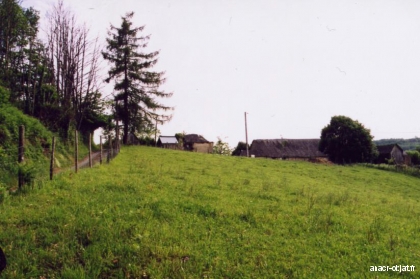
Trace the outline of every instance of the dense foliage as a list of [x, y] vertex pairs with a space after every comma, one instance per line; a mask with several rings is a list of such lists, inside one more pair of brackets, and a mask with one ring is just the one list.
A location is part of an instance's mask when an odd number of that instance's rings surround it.
[[420, 151], [418, 150], [410, 150], [406, 152], [409, 157], [410, 155], [411, 163], [414, 165], [420, 165]]
[[[63, 0], [58, 1], [47, 14], [46, 40], [42, 41], [38, 38], [39, 12], [32, 8], [26, 9], [20, 6], [19, 0], [0, 0], [0, 85], [11, 90], [9, 95], [0, 94], [0, 103], [10, 103], [26, 113], [39, 119], [51, 130], [58, 133], [65, 139], [69, 139], [74, 129], [80, 131], [84, 139], [88, 139], [88, 135], [101, 126], [109, 134], [111, 129], [118, 127], [118, 121], [122, 121], [124, 129], [124, 144], [130, 131], [143, 138], [144, 134], [157, 133], [155, 124], [162, 124], [172, 118], [162, 112], [173, 109], [159, 103], [155, 98], [170, 97], [173, 93], [165, 93], [158, 88], [164, 82], [163, 72], [155, 72], [150, 70], [157, 62], [158, 51], [147, 53], [142, 52], [147, 45], [150, 36], [138, 36], [144, 27], [133, 28], [131, 21], [134, 13], [128, 13], [122, 20], [121, 28], [111, 26], [106, 51], [101, 52], [96, 38], [91, 37], [86, 26], [77, 22], [75, 15], [65, 7]], [[102, 96], [101, 85], [103, 78], [98, 75], [102, 56], [112, 64], [107, 81], [114, 80], [117, 94], [112, 102], [106, 102]], [[109, 107], [113, 107], [112, 119], [105, 112]]]
[[213, 150], [213, 154], [226, 155], [231, 155], [232, 151], [228, 143], [227, 142], [223, 142], [221, 138], [219, 136], [215, 145], [214, 143]]
[[370, 133], [370, 130], [365, 128], [361, 123], [345, 116], [335, 116], [331, 118], [330, 124], [323, 128], [321, 135], [321, 140], [319, 146], [319, 150], [327, 154], [330, 160], [336, 163], [343, 164], [349, 163], [368, 162], [372, 161], [376, 157], [377, 153], [376, 148], [372, 141], [373, 138]]
[[[239, 156], [241, 155], [241, 151], [246, 151], [247, 147], [247, 144], [244, 142], [238, 142], [238, 145], [236, 147], [232, 152], [232, 156]], [[249, 149], [249, 144], [248, 147]]]
[[0, 3], [0, 50], [0, 84], [11, 89], [10, 101], [27, 112], [34, 113], [35, 109], [34, 100], [38, 98], [42, 91], [42, 86], [45, 73], [43, 66], [43, 45], [37, 38], [39, 17], [39, 13], [32, 8], [26, 9], [22, 8], [17, 0], [2, 0]]
[[[53, 6], [49, 15], [49, 26], [47, 30], [47, 39], [44, 43], [38, 38], [39, 12], [32, 8], [26, 9], [20, 6], [20, 2], [15, 0], [0, 0], [0, 84], [11, 90], [7, 101], [31, 116], [38, 118], [50, 129], [61, 134], [67, 140], [71, 130], [78, 129], [87, 139], [87, 135], [96, 129], [105, 125], [106, 119], [104, 113], [105, 105], [99, 89], [98, 69], [100, 53], [96, 43], [96, 39], [91, 39], [86, 28], [82, 25], [78, 24], [73, 14], [64, 8], [63, 1]], [[3, 94], [0, 101], [4, 103], [5, 99]]]

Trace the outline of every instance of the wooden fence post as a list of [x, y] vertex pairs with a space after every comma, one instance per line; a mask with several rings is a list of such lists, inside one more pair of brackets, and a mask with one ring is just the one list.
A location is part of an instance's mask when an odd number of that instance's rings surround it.
[[75, 131], [75, 171], [77, 174], [78, 170], [78, 133], [76, 129]]
[[55, 137], [53, 137], [52, 140], [51, 158], [50, 165], [50, 180], [53, 180], [54, 162], [54, 158], [55, 146]]
[[157, 123], [158, 125], [157, 120], [157, 115], [156, 117], [155, 121], [156, 119], [155, 130], [155, 135], [154, 139], [155, 143], [154, 146], [157, 147]]
[[[20, 165], [23, 161], [24, 163], [24, 139], [25, 129], [24, 125], [20, 125], [22, 126], [19, 126], [19, 135], [18, 154], [18, 162]], [[18, 178], [18, 186], [20, 190], [21, 188], [24, 184], [23, 174], [20, 168], [19, 167]]]
[[92, 135], [93, 134], [89, 133], [89, 167], [92, 168], [92, 152], [91, 147], [92, 139]]
[[[114, 148], [112, 138], [110, 138], [110, 142], [111, 154], [111, 159], [115, 158], [114, 157]], [[115, 144], [115, 141], [114, 142]]]
[[102, 163], [102, 155], [103, 151], [102, 142], [102, 136], [100, 136], [100, 150], [99, 161], [101, 165]]
[[117, 154], [119, 153], [120, 147], [119, 131], [119, 123], [120, 122], [116, 121], [116, 146]]
[[110, 157], [111, 153], [110, 154], [111, 150], [111, 135], [109, 135], [108, 138], [108, 148], [107, 159], [107, 163], [111, 162], [110, 161]]

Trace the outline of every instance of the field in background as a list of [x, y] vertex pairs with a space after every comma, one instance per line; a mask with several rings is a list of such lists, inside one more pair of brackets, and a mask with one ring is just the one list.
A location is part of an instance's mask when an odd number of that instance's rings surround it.
[[63, 172], [52, 182], [46, 182], [41, 189], [35, 189], [23, 194], [8, 197], [0, 206], [0, 245], [7, 254], [9, 265], [0, 278], [385, 278], [413, 278], [419, 276], [419, 272], [369, 272], [371, 265], [414, 265], [420, 270], [420, 219], [420, 179], [411, 176], [357, 166], [331, 166], [294, 161], [282, 161], [219, 156], [143, 147], [126, 147], [111, 164], [81, 170], [78, 174]]

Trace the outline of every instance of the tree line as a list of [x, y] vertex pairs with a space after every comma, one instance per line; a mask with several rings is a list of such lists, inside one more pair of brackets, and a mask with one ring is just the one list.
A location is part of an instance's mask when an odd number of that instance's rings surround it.
[[[171, 116], [165, 113], [173, 108], [158, 103], [157, 98], [169, 97], [173, 94], [164, 92], [158, 89], [164, 82], [163, 73], [151, 71], [157, 61], [159, 52], [144, 53], [149, 37], [140, 34], [144, 27], [134, 27], [132, 23], [133, 13], [128, 13], [123, 17], [120, 27], [110, 26], [106, 48], [101, 48], [96, 37], [92, 37], [86, 25], [78, 22], [74, 13], [65, 7], [62, 0], [53, 5], [46, 18], [47, 26], [44, 40], [39, 39], [40, 14], [35, 8], [23, 8], [17, 0], [0, 0], [0, 86], [8, 89], [10, 93], [8, 102], [30, 116], [38, 118], [50, 129], [65, 139], [69, 138], [73, 130], [78, 130], [85, 138], [100, 126], [108, 131], [115, 128], [120, 120], [123, 128], [123, 143], [127, 143], [128, 133], [139, 133], [150, 130], [154, 123], [164, 124]], [[104, 98], [103, 81], [114, 83], [115, 97], [108, 99]], [[104, 59], [109, 62], [110, 69], [106, 77], [100, 76], [100, 62]]]

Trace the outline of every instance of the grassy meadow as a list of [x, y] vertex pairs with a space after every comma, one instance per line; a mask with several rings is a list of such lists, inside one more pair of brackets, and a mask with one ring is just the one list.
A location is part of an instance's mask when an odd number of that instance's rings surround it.
[[[78, 174], [63, 171], [53, 182], [45, 182], [42, 187], [6, 197], [0, 205], [0, 245], [6, 253], [8, 264], [0, 278], [259, 278], [420, 278], [420, 268], [420, 178], [358, 166], [319, 165], [305, 162], [231, 157], [140, 147], [125, 147], [110, 164], [80, 170]], [[370, 272], [370, 266], [415, 265], [415, 272]]]

